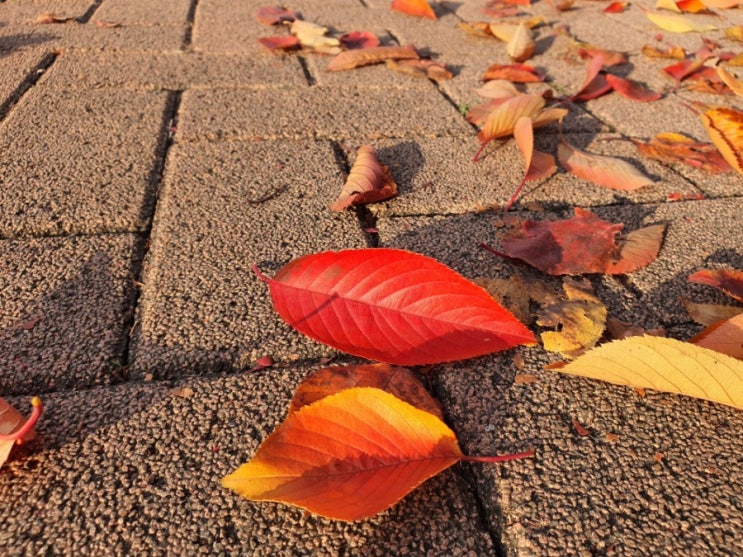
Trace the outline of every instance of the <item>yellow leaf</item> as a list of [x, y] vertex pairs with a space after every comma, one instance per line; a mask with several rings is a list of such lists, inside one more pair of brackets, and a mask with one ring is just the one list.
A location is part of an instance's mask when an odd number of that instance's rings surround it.
[[655, 25], [664, 30], [675, 33], [700, 32], [715, 30], [717, 28], [711, 25], [698, 23], [687, 17], [679, 14], [664, 14], [646, 11], [645, 14]]
[[649, 336], [642, 336], [610, 342], [588, 352], [557, 371], [632, 387], [646, 388], [700, 398], [743, 409], [743, 362], [717, 352], [688, 343], [672, 339]]
[[743, 174], [743, 112], [723, 107], [708, 110], [700, 116], [710, 138], [727, 162], [740, 173]]
[[723, 66], [718, 66], [717, 71], [718, 75], [723, 82], [739, 97], [743, 97], [743, 82], [731, 73], [726, 70]]

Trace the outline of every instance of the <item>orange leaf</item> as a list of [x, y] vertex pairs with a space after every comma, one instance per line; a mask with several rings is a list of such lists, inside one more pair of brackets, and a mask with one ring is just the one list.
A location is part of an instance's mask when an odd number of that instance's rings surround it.
[[661, 98], [662, 94], [651, 91], [635, 81], [619, 77], [611, 74], [606, 74], [606, 78], [608, 82], [615, 91], [621, 95], [632, 100], [643, 102], [648, 102], [657, 100]]
[[661, 247], [665, 230], [665, 225], [660, 224], [656, 225], [651, 225], [628, 233], [626, 237], [620, 244], [619, 260], [610, 266], [607, 270], [607, 274], [627, 274], [637, 269], [647, 266], [656, 259]]
[[722, 66], [717, 66], [717, 73], [721, 80], [739, 97], [743, 97], [743, 81], [742, 81], [729, 72]]
[[371, 387], [380, 389], [417, 408], [428, 412], [443, 419], [440, 405], [428, 392], [412, 372], [405, 368], [382, 363], [377, 364], [338, 366], [323, 368], [313, 373], [303, 380], [293, 397], [289, 411], [294, 412], [323, 398], [354, 387]]
[[375, 149], [368, 145], [363, 145], [358, 150], [355, 162], [345, 183], [338, 199], [330, 208], [334, 211], [341, 211], [353, 205], [362, 205], [386, 200], [397, 195], [397, 185], [392, 178], [388, 167], [378, 162]]
[[569, 145], [563, 138], [558, 148], [558, 158], [560, 163], [567, 171], [576, 176], [601, 186], [617, 190], [632, 191], [654, 183], [635, 167], [627, 162], [617, 158], [587, 153], [576, 149]]
[[743, 361], [743, 312], [731, 318], [712, 325], [694, 337], [689, 341], [699, 346], [710, 349]]
[[383, 62], [387, 60], [412, 59], [417, 59], [420, 57], [412, 45], [402, 47], [400, 46], [380, 46], [368, 48], [349, 50], [337, 54], [329, 63], [326, 69], [328, 71], [341, 71]]
[[416, 77], [420, 77], [433, 80], [438, 82], [447, 80], [453, 77], [452, 73], [444, 65], [428, 59], [415, 59], [413, 60], [387, 60], [387, 65], [390, 69]]
[[255, 19], [260, 23], [267, 26], [278, 25], [286, 23], [290, 23], [297, 19], [297, 15], [293, 10], [281, 7], [267, 6], [262, 6], [254, 14]]
[[668, 162], [680, 162], [713, 173], [728, 172], [733, 170], [713, 144], [708, 142], [702, 143], [677, 133], [663, 133], [655, 136], [648, 142], [634, 141], [640, 153], [645, 156]]
[[7, 459], [14, 444], [32, 440], [35, 436], [33, 428], [37, 422], [42, 412], [42, 405], [40, 399], [36, 398], [31, 399], [32, 411], [31, 416], [24, 422], [23, 416], [14, 408], [0, 397], [0, 468], [4, 464]]
[[606, 13], [622, 13], [628, 5], [628, 2], [615, 1], [617, 2], [613, 2], [603, 10], [605, 14]]
[[728, 163], [741, 174], [743, 174], [743, 113], [734, 109], [725, 107], [710, 109], [700, 116], [710, 138]]
[[496, 64], [492, 64], [486, 71], [483, 77], [483, 81], [488, 81], [496, 79], [501, 79], [518, 83], [541, 82], [545, 80], [544, 76], [539, 73], [537, 69], [529, 65], [523, 64], [512, 64], [508, 65]]
[[478, 135], [478, 139], [484, 144], [493, 139], [507, 136], [512, 134], [517, 120], [523, 116], [532, 118], [544, 107], [545, 101], [542, 96], [534, 94], [524, 94], [506, 100], [488, 115]]
[[261, 45], [273, 52], [285, 50], [293, 50], [298, 48], [301, 46], [298, 38], [294, 36], [274, 36], [268, 37], [259, 38], [258, 41]]
[[60, 16], [54, 13], [50, 12], [45, 12], [36, 17], [35, 23], [39, 24], [56, 24], [65, 23], [73, 19], [72, 18]]
[[670, 58], [672, 59], [685, 60], [686, 54], [683, 48], [676, 46], [670, 47], [667, 49], [660, 49], [654, 46], [648, 45], [644, 45], [641, 52], [646, 56], [652, 58]]
[[394, 10], [409, 15], [436, 20], [437, 16], [429, 4], [427, 0], [393, 0], [391, 7]]
[[533, 122], [531, 118], [527, 116], [522, 116], [516, 123], [514, 130], [514, 137], [524, 160], [525, 166], [525, 175], [521, 182], [512, 195], [504, 210], [507, 210], [511, 207], [524, 185], [527, 181], [545, 178], [552, 175], [556, 170], [554, 158], [549, 154], [534, 150], [533, 145]]
[[700, 70], [704, 64], [704, 60], [700, 59], [688, 59], [664, 68], [663, 71], [668, 75], [675, 79], [679, 83], [692, 74]]
[[573, 101], [584, 101], [594, 99], [611, 90], [611, 86], [606, 80], [604, 76], [599, 74], [605, 63], [605, 58], [602, 53], [592, 57], [588, 66], [586, 76], [578, 91], [566, 100]]
[[739, 302], [743, 302], [743, 271], [725, 269], [720, 270], [701, 270], [689, 276], [687, 281], [691, 282], [708, 285], [719, 289]]

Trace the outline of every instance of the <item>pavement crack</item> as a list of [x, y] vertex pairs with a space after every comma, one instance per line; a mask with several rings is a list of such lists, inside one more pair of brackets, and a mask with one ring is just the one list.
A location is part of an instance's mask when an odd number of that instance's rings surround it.
[[31, 71], [27, 75], [24, 79], [0, 106], [0, 123], [4, 120], [13, 108], [23, 97], [27, 92], [35, 86], [38, 81], [50, 67], [54, 64], [60, 53], [58, 52], [47, 52]]
[[303, 56], [297, 56], [298, 61], [308, 85], [312, 87], [316, 85], [317, 81], [310, 68], [306, 58]]
[[95, 0], [82, 15], [75, 19], [76, 23], [83, 24], [88, 23], [92, 17], [101, 5], [103, 2], [103, 0]]
[[198, 6], [199, 0], [191, 0], [189, 7], [188, 14], [187, 12], [186, 27], [181, 46], [181, 50], [187, 50], [191, 47], [193, 35], [193, 30], [195, 18], [196, 11]]

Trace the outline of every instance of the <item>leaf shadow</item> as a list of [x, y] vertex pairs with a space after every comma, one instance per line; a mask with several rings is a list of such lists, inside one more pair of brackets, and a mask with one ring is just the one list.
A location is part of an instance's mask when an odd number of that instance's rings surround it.
[[399, 195], [412, 192], [414, 179], [423, 168], [425, 164], [425, 158], [419, 145], [416, 141], [402, 141], [394, 145], [386, 147], [381, 147], [377, 150], [378, 160], [388, 166], [393, 178], [398, 185], [398, 191]]
[[13, 35], [0, 36], [0, 58], [8, 56], [14, 52], [29, 47], [35, 47], [52, 40], [59, 38], [58, 36], [46, 33], [34, 33], [32, 34], [18, 33]]

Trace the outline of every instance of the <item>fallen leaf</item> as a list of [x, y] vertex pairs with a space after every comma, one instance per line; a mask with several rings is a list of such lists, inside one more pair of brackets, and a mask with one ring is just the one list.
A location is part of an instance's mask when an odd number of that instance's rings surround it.
[[478, 277], [472, 281], [483, 288], [503, 306], [511, 312], [520, 321], [525, 322], [530, 319], [530, 288], [522, 278], [515, 274], [507, 279], [497, 278]]
[[379, 162], [376, 157], [376, 151], [372, 146], [364, 145], [358, 149], [356, 158], [337, 201], [330, 208], [334, 211], [341, 211], [353, 205], [363, 205], [383, 201], [395, 197], [397, 193], [397, 184], [393, 179], [387, 166]]
[[611, 90], [611, 86], [606, 80], [604, 76], [599, 73], [604, 65], [605, 59], [603, 55], [598, 55], [591, 58], [587, 70], [586, 76], [578, 91], [566, 100], [573, 101], [584, 101], [594, 99]]
[[169, 391], [170, 395], [175, 397], [187, 399], [194, 395], [194, 390], [189, 387], [177, 387], [179, 388], [174, 388]]
[[290, 30], [292, 35], [296, 36], [302, 47], [311, 51], [324, 54], [337, 54], [341, 52], [340, 41], [333, 37], [326, 36], [328, 30], [326, 27], [307, 21], [296, 19], [291, 24]]
[[278, 51], [282, 51], [295, 50], [301, 46], [298, 38], [294, 36], [274, 36], [268, 37], [259, 38], [258, 41], [264, 47], [273, 52]]
[[729, 319], [743, 312], [743, 308], [736, 306], [717, 304], [710, 304], [693, 302], [687, 299], [682, 299], [682, 303], [690, 317], [697, 323], [705, 326], [709, 326], [720, 321]]
[[628, 57], [626, 53], [618, 51], [600, 48], [589, 44], [578, 41], [576, 41], [577, 53], [579, 57], [585, 60], [591, 60], [599, 55], [603, 58], [601, 67], [606, 68], [619, 65], [624, 65], [628, 63]]
[[665, 9], [677, 13], [681, 13], [682, 11], [681, 9], [674, 0], [656, 0], [655, 8], [660, 9]]
[[657, 100], [661, 98], [663, 94], [654, 92], [635, 81], [610, 74], [606, 74], [605, 78], [614, 90], [621, 95], [629, 99], [641, 102], [649, 102]]
[[534, 384], [539, 382], [538, 378], [532, 374], [516, 374], [514, 380], [514, 384], [519, 385], [527, 385]]
[[686, 59], [686, 51], [681, 47], [677, 46], [673, 46], [666, 49], [662, 49], [649, 45], [644, 45], [642, 48], [642, 53], [649, 58], [668, 58], [682, 60]]
[[408, 15], [436, 20], [437, 17], [427, 0], [392, 0], [391, 9]]
[[533, 94], [523, 94], [507, 100], [499, 105], [488, 115], [483, 124], [482, 128], [478, 134], [478, 138], [483, 146], [493, 139], [507, 136], [513, 134], [516, 123], [518, 119], [524, 116], [534, 119], [537, 113], [544, 107], [545, 103], [544, 98], [539, 95]]
[[[589, 211], [575, 207], [575, 216], [570, 219], [555, 221], [533, 221], [516, 219], [512, 229], [505, 234], [501, 241], [504, 254], [508, 257], [520, 259], [548, 274], [557, 275], [594, 273], [623, 274], [631, 272], [650, 263], [656, 257], [662, 241], [664, 227], [658, 224], [631, 232], [623, 243], [617, 243], [615, 236], [624, 229], [622, 224], [612, 224], [602, 220]], [[633, 234], [638, 241], [631, 240]], [[647, 241], [649, 236], [654, 242]]]
[[655, 183], [631, 164], [621, 159], [603, 155], [592, 154], [576, 149], [569, 145], [563, 137], [558, 147], [558, 159], [563, 168], [570, 173], [591, 183], [612, 189], [626, 191], [632, 191]]
[[410, 45], [406, 46], [382, 46], [344, 51], [334, 57], [329, 63], [326, 69], [328, 71], [339, 71], [348, 70], [368, 65], [380, 63], [389, 60], [412, 59], [418, 59], [419, 55], [413, 46]]
[[492, 80], [487, 82], [482, 86], [473, 90], [478, 95], [485, 98], [497, 99], [514, 97], [521, 94], [511, 81], [500, 80]]
[[716, 70], [719, 77], [730, 89], [734, 93], [739, 97], [743, 97], [743, 82], [727, 70], [722, 66], [717, 66]]
[[660, 452], [656, 452], [654, 455], [653, 459], [656, 463], [660, 463], [664, 460], [665, 456], [664, 454]]
[[420, 77], [433, 80], [438, 82], [448, 80], [453, 77], [452, 73], [444, 65], [428, 59], [417, 59], [413, 60], [387, 60], [386, 64], [390, 68], [396, 71], [417, 77]]
[[665, 330], [662, 326], [654, 329], [646, 329], [638, 325], [625, 322], [615, 318], [609, 317], [606, 323], [606, 329], [612, 339], [619, 339], [628, 338], [634, 336], [650, 335], [655, 336], [666, 336]]
[[743, 312], [739, 314], [731, 318], [711, 325], [690, 340], [693, 344], [719, 352], [743, 361]]
[[256, 359], [256, 365], [247, 371], [249, 373], [258, 371], [272, 367], [275, 363], [274, 357], [270, 356], [263, 356]]
[[543, 82], [545, 78], [537, 69], [529, 65], [523, 64], [512, 64], [508, 65], [494, 64], [487, 68], [483, 77], [483, 81], [488, 81], [497, 79], [501, 79], [517, 83]]
[[619, 435], [612, 433], [607, 433], [605, 436], [605, 440], [608, 442], [615, 442], [619, 440]]
[[41, 315], [36, 314], [28, 318], [24, 321], [14, 326], [13, 330], [16, 331], [22, 330], [27, 331], [32, 330], [41, 320]]
[[489, 115], [498, 107], [511, 98], [522, 95], [518, 92], [512, 96], [503, 96], [494, 98], [489, 101], [471, 106], [467, 111], [466, 116], [467, 121], [478, 127], [483, 126]]
[[518, 370], [522, 370], [525, 368], [526, 364], [525, 360], [522, 354], [518, 352], [516, 353], [515, 353], [512, 359], [512, 363], [514, 367]]
[[733, 8], [740, 4], [742, 0], [704, 0], [704, 4], [709, 8], [722, 9], [728, 9]]
[[679, 83], [702, 68], [704, 64], [704, 60], [694, 58], [694, 59], [683, 60], [680, 62], [663, 68], [663, 71]]
[[270, 26], [282, 24], [286, 23], [290, 23], [297, 19], [297, 14], [292, 10], [284, 7], [266, 6], [262, 6], [254, 14], [255, 19], [261, 24]]
[[709, 14], [714, 15], [714, 12], [710, 11], [705, 4], [700, 0], [678, 0], [677, 5], [682, 12], [696, 14]]
[[702, 122], [711, 140], [731, 167], [743, 175], [743, 112], [730, 108], [723, 107], [708, 110], [701, 115]]
[[736, 300], [743, 303], [743, 271], [728, 269], [721, 269], [717, 270], [702, 270], [694, 273], [688, 277], [688, 281], [694, 283], [703, 284], [715, 287]]
[[571, 422], [573, 427], [580, 437], [581, 436], [587, 436], [589, 435], [589, 431], [584, 427], [576, 420], [572, 420]]
[[495, 21], [490, 23], [488, 29], [490, 34], [501, 41], [507, 43], [513, 38], [519, 26], [518, 24], [510, 22]]
[[523, 62], [532, 57], [535, 51], [536, 47], [532, 32], [525, 24], [522, 23], [517, 26], [512, 38], [507, 42], [506, 51], [510, 58], [517, 62]]
[[339, 38], [341, 45], [345, 48], [350, 50], [368, 48], [379, 47], [380, 42], [376, 35], [369, 31], [354, 31], [341, 35]]
[[510, 198], [504, 209], [509, 210], [527, 181], [542, 179], [551, 176], [556, 170], [555, 160], [552, 155], [538, 151], [534, 149], [533, 128], [533, 122], [531, 118], [527, 116], [523, 116], [518, 119], [514, 128], [514, 137], [525, 163], [525, 174], [521, 182]]
[[675, 133], [661, 133], [652, 138], [649, 142], [633, 141], [642, 155], [666, 162], [679, 162], [713, 173], [730, 172], [732, 168], [713, 144], [708, 142], [698, 142], [681, 134]]
[[743, 409], [743, 362], [711, 350], [673, 339], [650, 336], [643, 336], [609, 342], [590, 351], [561, 368], [560, 372], [601, 380], [616, 384], [650, 389], [700, 398]]
[[698, 23], [683, 15], [677, 14], [667, 14], [657, 13], [649, 11], [645, 11], [645, 15], [658, 27], [666, 31], [677, 33], [696, 32], [704, 32], [718, 29], [712, 25]]
[[563, 288], [565, 292], [565, 299], [553, 304], [541, 308], [538, 313], [537, 325], [556, 328], [558, 330], [541, 332], [541, 336], [545, 350], [558, 353], [564, 357], [572, 359], [595, 346], [603, 334], [606, 324], [607, 310], [603, 303], [595, 296], [591, 283], [587, 279], [577, 280], [567, 277], [563, 280]]
[[414, 407], [432, 414], [443, 420], [443, 416], [440, 404], [428, 393], [419, 379], [408, 369], [381, 363], [376, 364], [325, 367], [316, 371], [303, 380], [292, 398], [289, 411], [294, 412], [321, 399], [348, 389], [358, 387], [373, 387], [391, 394]]
[[605, 13], [610, 13], [614, 14], [617, 13], [621, 13], [628, 7], [628, 2], [617, 1], [613, 2], [602, 11]]
[[725, 35], [730, 38], [739, 41], [743, 41], [743, 25], [736, 25], [725, 29]]
[[118, 28], [122, 27], [122, 24], [118, 22], [105, 21], [97, 19], [95, 22], [96, 26], [100, 28]]
[[314, 339], [351, 354], [397, 365], [419, 365], [464, 359], [535, 342], [534, 336], [486, 292], [443, 264], [422, 255], [397, 249], [371, 248], [313, 254], [296, 259], [285, 266], [271, 279], [254, 270], [268, 284], [275, 309], [289, 325]]
[[60, 16], [54, 13], [50, 12], [45, 12], [36, 17], [35, 23], [39, 24], [58, 24], [68, 22], [74, 18]]
[[426, 480], [461, 460], [489, 462], [531, 456], [534, 452], [498, 457], [464, 457], [454, 434], [437, 416], [416, 408], [388, 393], [376, 388], [356, 387], [325, 397], [292, 413], [261, 445], [251, 460], [223, 479], [223, 486], [234, 490], [247, 499], [276, 501], [292, 504], [329, 518], [347, 521], [363, 520], [389, 508]]
[[6, 462], [14, 445], [32, 440], [35, 436], [33, 429], [39, 418], [42, 412], [42, 404], [39, 398], [35, 397], [31, 400], [32, 410], [29, 420], [24, 420], [23, 417], [17, 410], [0, 397], [0, 468]]

